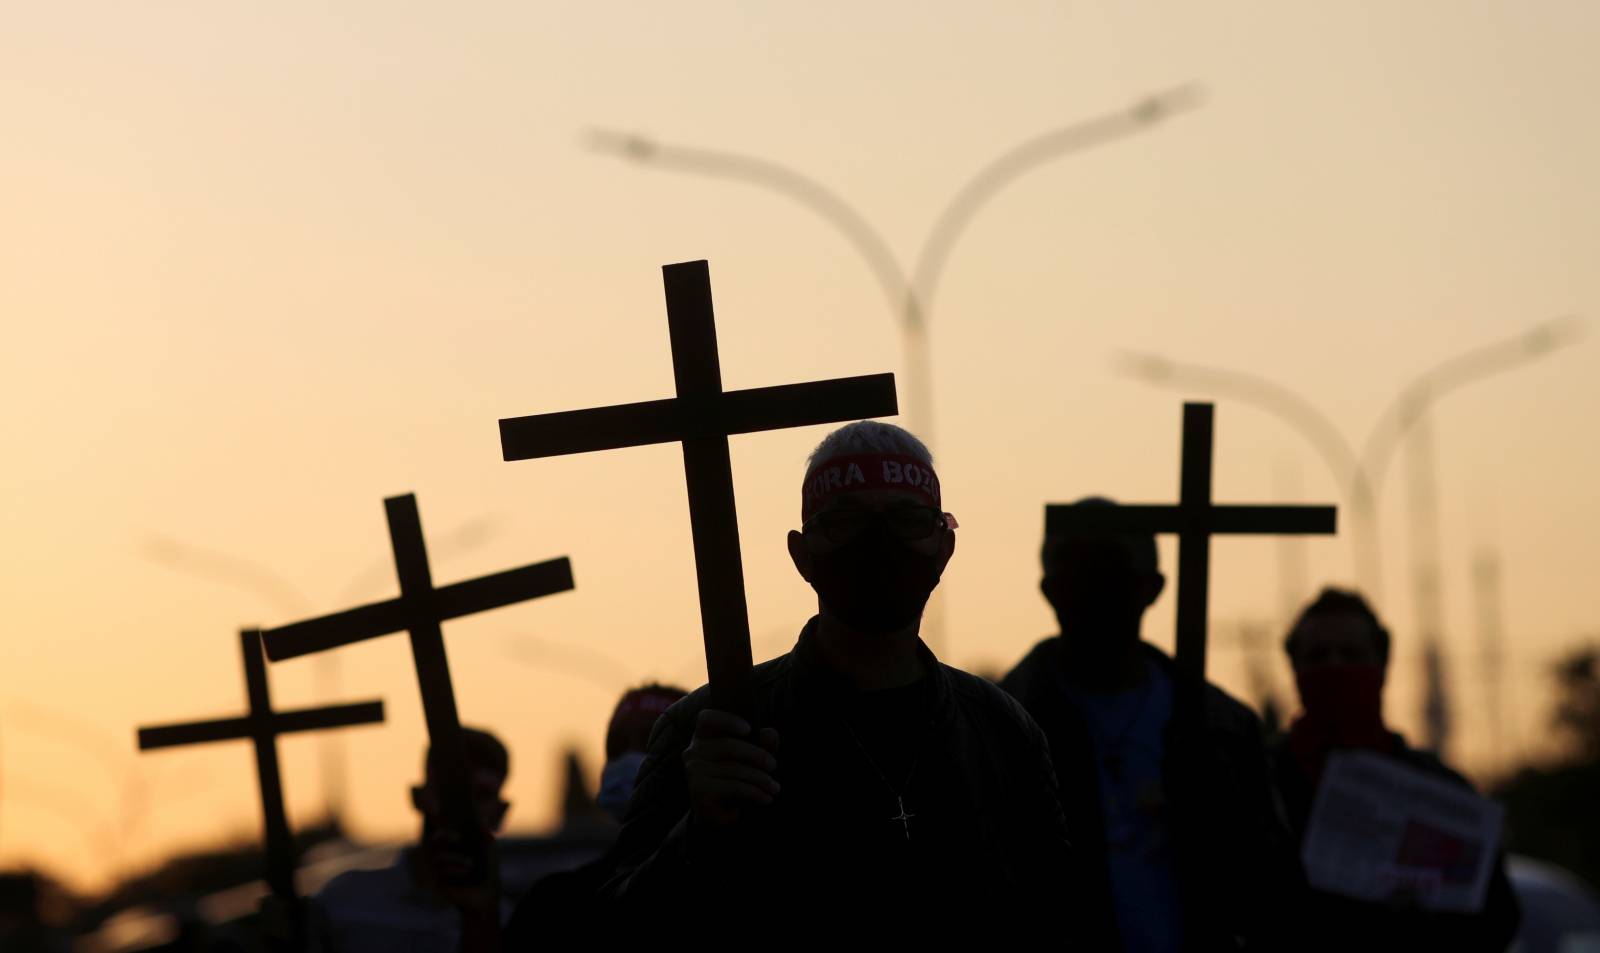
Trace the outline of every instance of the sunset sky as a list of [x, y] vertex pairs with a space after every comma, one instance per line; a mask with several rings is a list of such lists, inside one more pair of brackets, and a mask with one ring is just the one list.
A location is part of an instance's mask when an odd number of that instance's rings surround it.
[[[903, 370], [896, 320], [864, 262], [830, 225], [790, 198], [750, 186], [635, 165], [586, 147], [588, 129], [619, 129], [764, 157], [812, 175], [855, 205], [908, 260], [945, 202], [984, 163], [1030, 136], [1193, 82], [1205, 103], [1138, 135], [1038, 168], [995, 197], [956, 246], [931, 317], [938, 465], [961, 545], [946, 577], [947, 662], [999, 672], [1052, 628], [1036, 586], [1041, 504], [1098, 493], [1151, 502], [1175, 497], [1181, 397], [1117, 373], [1116, 354], [1136, 349], [1272, 377], [1316, 404], [1358, 447], [1403, 385], [1442, 360], [1563, 315], [1600, 315], [1599, 6], [1586, 2], [1043, 2], [114, 4], [9, 3], [0, 28], [0, 399], [0, 564], [6, 632], [0, 674], [0, 865], [43, 864], [88, 890], [170, 853], [259, 829], [250, 754], [244, 743], [136, 756], [135, 726], [232, 714], [245, 702], [235, 632], [393, 595], [381, 498], [416, 491], [439, 583], [569, 554], [577, 591], [446, 625], [463, 720], [497, 729], [512, 746], [512, 826], [532, 830], [553, 820], [561, 745], [577, 744], [596, 772], [606, 716], [629, 682], [703, 678], [681, 459], [675, 445], [508, 465], [498, 448], [498, 417], [670, 396], [672, 384], [659, 266], [709, 259], [727, 388]], [[1545, 665], [1561, 649], [1600, 632], [1592, 575], [1600, 519], [1599, 352], [1591, 339], [1448, 397], [1432, 417], [1440, 471], [1446, 626], [1463, 765], [1479, 774], [1545, 745]], [[397, 635], [340, 651], [339, 697], [328, 697], [309, 658], [272, 667], [281, 706], [384, 697], [388, 724], [343, 732], [355, 833], [370, 840], [408, 837], [424, 733], [409, 653]], [[815, 602], [786, 559], [805, 457], [826, 427], [732, 440], [756, 655], [785, 651]], [[1304, 436], [1259, 409], [1224, 400], [1218, 408], [1217, 497], [1233, 501], [1347, 502]], [[1248, 697], [1241, 626], [1282, 635], [1284, 547], [1270, 539], [1215, 544], [1212, 675]], [[1415, 738], [1419, 700], [1403, 457], [1383, 485], [1384, 613], [1397, 634], [1389, 718]], [[1501, 560], [1509, 651], [1507, 750], [1487, 749], [1471, 565], [1485, 551]], [[310, 821], [323, 803], [317, 740], [282, 743], [292, 819]], [[1353, 578], [1346, 537], [1306, 542], [1307, 586]], [[1171, 645], [1171, 594], [1147, 618], [1150, 639]], [[227, 576], [243, 563], [282, 580], [274, 589]], [[1281, 657], [1268, 645], [1272, 677], [1291, 690]]]

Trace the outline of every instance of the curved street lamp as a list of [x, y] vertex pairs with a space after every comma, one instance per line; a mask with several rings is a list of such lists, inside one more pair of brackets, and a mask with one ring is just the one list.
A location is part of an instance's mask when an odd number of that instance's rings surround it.
[[1376, 504], [1392, 458], [1404, 438], [1422, 425], [1427, 411], [1448, 394], [1476, 382], [1523, 366], [1581, 339], [1583, 331], [1582, 319], [1566, 316], [1539, 323], [1521, 334], [1457, 355], [1422, 374], [1400, 390], [1369, 433], [1360, 453], [1331, 420], [1306, 398], [1273, 380], [1244, 371], [1183, 363], [1149, 352], [1123, 352], [1116, 364], [1123, 373], [1155, 385], [1234, 398], [1272, 413], [1302, 435], [1327, 465], [1338, 485], [1345, 489], [1354, 515], [1352, 540], [1355, 551], [1355, 575], [1361, 586], [1374, 596], [1381, 591], [1381, 571]]
[[1200, 90], [1191, 84], [1151, 95], [1127, 107], [1041, 134], [1006, 151], [985, 165], [954, 194], [933, 223], [911, 268], [905, 268], [881, 233], [863, 214], [817, 180], [777, 162], [737, 153], [669, 144], [635, 133], [598, 130], [590, 133], [589, 142], [593, 149], [644, 165], [749, 183], [781, 193], [808, 207], [834, 226], [867, 263], [896, 316], [903, 333], [908, 382], [907, 418], [913, 429], [928, 445], [933, 446], [933, 426], [929, 321], [934, 297], [952, 250], [980, 210], [1008, 185], [1047, 162], [1135, 134], [1201, 104]]

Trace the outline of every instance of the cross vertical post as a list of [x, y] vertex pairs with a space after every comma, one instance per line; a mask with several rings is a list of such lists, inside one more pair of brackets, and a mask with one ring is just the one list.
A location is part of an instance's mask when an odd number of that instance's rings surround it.
[[[705, 635], [708, 679], [720, 708], [748, 713], [753, 703], [745, 676], [753, 664], [728, 437], [724, 433], [685, 437], [682, 445], [698, 590]], [[672, 357], [677, 398], [687, 406], [710, 404], [723, 394], [708, 269], [680, 266], [663, 269]]]
[[248, 699], [250, 728], [262, 801], [267, 881], [273, 893], [288, 903], [295, 899], [294, 876], [296, 857], [282, 792], [281, 777], [266, 669], [259, 630], [250, 629], [240, 633]]
[[1179, 575], [1176, 615], [1175, 662], [1190, 687], [1204, 683], [1207, 659], [1210, 535], [1208, 519], [1212, 501], [1214, 415], [1212, 405], [1189, 403], [1184, 406], [1181, 446], [1180, 506], [1183, 512], [1183, 527], [1179, 537], [1178, 571]]
[[410, 621], [410, 646], [417, 675], [431, 751], [429, 756], [442, 768], [432, 779], [439, 785], [443, 806], [465, 849], [477, 860], [478, 854], [473, 848], [479, 833], [474, 815], [461, 729], [441, 626], [432, 605], [434, 588], [415, 496], [405, 495], [384, 500], [395, 565], [401, 591], [400, 600]]

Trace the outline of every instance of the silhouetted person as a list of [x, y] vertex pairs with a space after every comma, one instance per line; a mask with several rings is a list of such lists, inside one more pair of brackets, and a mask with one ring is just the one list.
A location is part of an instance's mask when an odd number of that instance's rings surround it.
[[[1411, 748], [1399, 734], [1388, 729], [1382, 717], [1382, 696], [1390, 654], [1390, 635], [1363, 598], [1352, 592], [1328, 589], [1306, 607], [1286, 638], [1285, 649], [1294, 672], [1303, 712], [1273, 747], [1274, 770], [1297, 838], [1304, 838], [1315, 795], [1330, 753], [1341, 750], [1367, 750], [1387, 755], [1409, 766], [1469, 788], [1469, 783], [1431, 754]], [[1483, 911], [1475, 915], [1427, 912], [1401, 899], [1389, 904], [1367, 903], [1307, 888], [1296, 945], [1305, 950], [1345, 950], [1380, 940], [1385, 948], [1422, 950], [1503, 951], [1514, 937], [1520, 916], [1502, 861], [1496, 864]]]
[[944, 512], [929, 452], [915, 437], [893, 425], [863, 421], [837, 429], [812, 453], [802, 490], [801, 529], [788, 534], [788, 552], [799, 575], [816, 590], [819, 608], [789, 653], [754, 668], [755, 724], [711, 707], [705, 687], [675, 705], [657, 722], [619, 841], [619, 870], [604, 891], [623, 916], [651, 910], [699, 936], [724, 934], [744, 919], [761, 918], [760, 943], [830, 926], [903, 937], [1008, 909], [1059, 925], [1063, 906], [1076, 906], [1061, 882], [1070, 854], [1044, 737], [1019, 705], [988, 682], [939, 663], [918, 636], [922, 611], [955, 547], [954, 519]]
[[[1042, 549], [1042, 593], [1055, 611], [1061, 633], [1038, 644], [1000, 684], [1028, 709], [1048, 736], [1066, 814], [1084, 873], [1080, 910], [1096, 918], [1090, 949], [1134, 952], [1187, 950], [1275, 949], [1274, 905], [1298, 870], [1280, 808], [1272, 791], [1259, 720], [1243, 705], [1208, 683], [1204, 692], [1204, 731], [1176, 733], [1173, 716], [1175, 669], [1170, 657], [1141, 639], [1142, 618], [1164, 589], [1153, 535], [1048, 535]], [[1192, 761], [1180, 759], [1176, 738], [1197, 738]], [[1077, 506], [1115, 506], [1109, 500], [1087, 499]]]
[[[511, 900], [498, 896], [496, 883], [454, 888], [471, 871], [473, 862], [447, 821], [437, 781], [440, 770], [431, 748], [425, 758], [423, 783], [411, 789], [412, 802], [423, 822], [418, 844], [403, 851], [395, 864], [383, 869], [349, 871], [331, 880], [311, 902], [316, 943], [330, 953], [360, 953], [403, 950], [421, 953], [455, 953], [459, 945], [464, 917], [497, 917], [502, 922], [511, 914]], [[500, 796], [509, 770], [509, 755], [503, 744], [489, 732], [463, 727], [463, 741], [473, 801], [484, 839], [492, 840], [499, 831], [510, 804]]]
[[[598, 892], [616, 869], [615, 851], [608, 851], [600, 857], [573, 870], [552, 874], [538, 881], [517, 905], [505, 932], [504, 949], [519, 951], [537, 948], [554, 932], [585, 929], [592, 932], [601, 925], [592, 921], [597, 912]], [[597, 800], [599, 807], [620, 829], [655, 722], [673, 704], [687, 695], [683, 689], [659, 684], [650, 684], [624, 693], [608, 724], [605, 746], [606, 759]]]
[[608, 725], [605, 747], [607, 760], [603, 770], [597, 801], [600, 808], [620, 825], [626, 813], [640, 768], [645, 760], [650, 736], [658, 719], [675, 703], [689, 693], [680, 688], [658, 684], [651, 684], [626, 693], [619, 702]]

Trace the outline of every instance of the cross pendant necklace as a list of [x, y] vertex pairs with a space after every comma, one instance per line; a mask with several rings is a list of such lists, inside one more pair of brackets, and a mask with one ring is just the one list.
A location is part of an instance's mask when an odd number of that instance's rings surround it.
[[907, 811], [904, 802], [904, 796], [901, 789], [908, 788], [914, 776], [920, 760], [920, 751], [914, 760], [903, 784], [898, 788], [890, 782], [847, 721], [842, 721], [846, 731], [854, 742], [864, 758], [885, 786], [895, 796], [899, 813], [889, 818], [893, 822], [897, 821], [902, 824], [905, 838], [908, 842], [910, 838], [909, 821], [917, 816]]
[[891, 819], [899, 821], [903, 824], [906, 839], [910, 841], [909, 826], [909, 820], [917, 816], [907, 812], [903, 801], [903, 797], [897, 794], [896, 798], [900, 813]]

